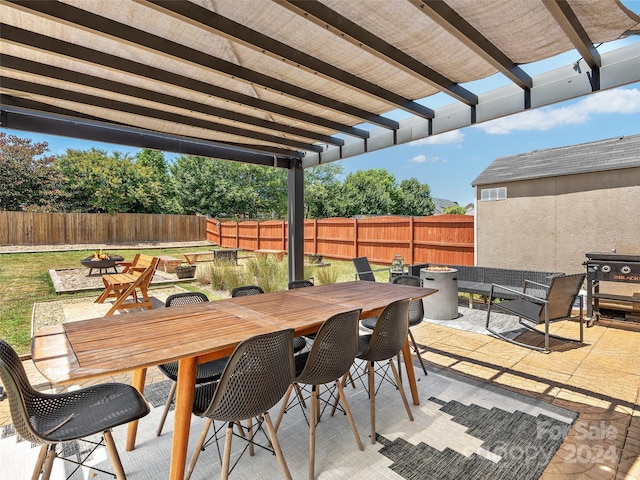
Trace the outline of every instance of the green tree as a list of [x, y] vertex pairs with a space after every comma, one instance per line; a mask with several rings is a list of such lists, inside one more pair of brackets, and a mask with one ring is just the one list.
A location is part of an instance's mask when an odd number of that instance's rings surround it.
[[135, 161], [137, 166], [150, 169], [152, 173], [152, 178], [159, 186], [160, 191], [158, 201], [155, 205], [149, 206], [153, 211], [148, 213], [168, 213], [181, 214], [183, 210], [176, 197], [176, 191], [174, 179], [170, 174], [168, 165], [165, 159], [163, 152], [149, 149], [143, 149], [135, 155]]
[[341, 205], [339, 215], [349, 217], [356, 215], [384, 215], [396, 213], [396, 207], [400, 192], [393, 175], [384, 169], [372, 169], [364, 171], [358, 171], [347, 176], [342, 186]]
[[457, 204], [456, 205], [452, 205], [444, 208], [443, 210], [443, 214], [466, 214], [466, 210], [461, 206]]
[[48, 144], [44, 142], [33, 143], [31, 139], [26, 139], [0, 132], [0, 209], [14, 211], [27, 210], [34, 211], [57, 211], [61, 206], [61, 178], [54, 167], [56, 157], [44, 155], [48, 150]]
[[305, 169], [304, 175], [305, 179], [305, 190], [304, 194], [305, 204], [305, 217], [316, 219], [327, 218], [337, 216], [340, 209], [340, 197], [341, 183], [339, 177], [343, 173], [343, 168], [334, 162], [316, 167]]
[[192, 213], [206, 214], [216, 217], [227, 217], [239, 214], [247, 214], [251, 217], [262, 216], [285, 218], [287, 206], [287, 174], [286, 170], [188, 155], [178, 157], [170, 168], [175, 181], [177, 197], [185, 212]]
[[435, 209], [435, 205], [430, 194], [430, 187], [426, 184], [421, 184], [415, 177], [407, 180], [403, 180], [400, 184], [400, 197], [397, 208], [396, 213], [404, 215], [417, 216], [427, 216], [432, 215]]
[[114, 151], [110, 156], [106, 151], [93, 148], [88, 151], [69, 149], [58, 159], [57, 168], [64, 178], [63, 188], [66, 194], [68, 211], [105, 213], [157, 213], [163, 203], [163, 188], [159, 180], [153, 177], [156, 173], [153, 167], [142, 164], [138, 165], [127, 155]]

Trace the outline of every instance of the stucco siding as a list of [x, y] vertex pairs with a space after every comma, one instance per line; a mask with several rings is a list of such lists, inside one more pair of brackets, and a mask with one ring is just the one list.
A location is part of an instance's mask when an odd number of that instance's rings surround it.
[[[477, 190], [476, 215], [477, 233], [477, 264], [508, 268], [522, 268], [547, 271], [584, 272], [585, 253], [595, 251], [609, 252], [615, 248], [618, 253], [640, 254], [640, 168], [626, 169], [526, 180], [479, 186]], [[507, 199], [498, 201], [481, 201], [481, 189], [507, 186]]]

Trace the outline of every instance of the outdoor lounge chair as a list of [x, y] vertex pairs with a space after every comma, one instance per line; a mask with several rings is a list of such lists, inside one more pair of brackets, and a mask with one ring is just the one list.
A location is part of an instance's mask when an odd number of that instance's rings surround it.
[[[583, 343], [583, 316], [582, 299], [580, 299], [579, 316], [572, 315], [572, 310], [585, 279], [586, 274], [574, 274], [554, 277], [550, 286], [526, 280], [522, 293], [507, 287], [493, 284], [490, 293], [486, 322], [486, 329], [503, 340], [528, 348], [549, 353], [549, 337]], [[520, 342], [505, 335], [490, 327], [491, 314], [493, 309], [519, 317], [519, 323], [529, 330], [544, 335], [544, 348]], [[578, 317], [580, 334], [579, 340], [555, 335], [549, 333], [549, 323]], [[504, 290], [519, 295], [518, 299], [503, 301], [498, 301], [494, 297], [494, 288]], [[530, 292], [533, 288], [546, 290], [546, 294], [543, 298], [527, 293], [528, 287]], [[544, 323], [544, 333], [533, 326]]]
[[[111, 316], [118, 310], [126, 309], [136, 307], [143, 307], [148, 309], [152, 309], [152, 304], [148, 295], [148, 288], [158, 264], [160, 258], [142, 254], [136, 254], [133, 261], [125, 266], [123, 273], [106, 275], [101, 278], [106, 288], [103, 292], [95, 301], [95, 303], [104, 303], [107, 299], [112, 298], [116, 299], [112, 307], [104, 316]], [[128, 297], [133, 297], [133, 302], [124, 303]], [[139, 299], [139, 294], [143, 299]]]
[[381, 271], [386, 271], [391, 272], [389, 267], [374, 269], [372, 269], [370, 265], [367, 257], [359, 257], [352, 259], [353, 263], [356, 270], [356, 280], [371, 281], [376, 281], [374, 274], [374, 272]]

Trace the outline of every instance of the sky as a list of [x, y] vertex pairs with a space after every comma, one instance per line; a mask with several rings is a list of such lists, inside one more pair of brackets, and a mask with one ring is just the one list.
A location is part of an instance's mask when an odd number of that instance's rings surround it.
[[[640, 134], [640, 82], [549, 106], [543, 107], [437, 135], [428, 138], [338, 161], [343, 168], [344, 175], [360, 170], [383, 168], [395, 176], [397, 182], [412, 178], [429, 185], [432, 197], [450, 200], [464, 206], [474, 202], [474, 189], [471, 185], [472, 181], [497, 158], [544, 149], [586, 143], [609, 138]], [[7, 129], [7, 133], [39, 142], [47, 141], [50, 155], [63, 155], [67, 148], [87, 150], [93, 147], [111, 152], [116, 151], [133, 155], [141, 149]], [[532, 76], [544, 71], [572, 64], [579, 59], [579, 54], [574, 51], [534, 64], [520, 66]], [[482, 92], [508, 84], [507, 80], [499, 74], [489, 78], [463, 85], [471, 91]], [[632, 43], [640, 43], [640, 35], [602, 45], [598, 50], [602, 53]], [[440, 93], [425, 100], [427, 107], [436, 108], [451, 103], [451, 99]], [[624, 5], [640, 15], [640, 0], [624, 1]], [[175, 155], [167, 154], [165, 158], [170, 162]], [[392, 111], [390, 116], [401, 114]]]

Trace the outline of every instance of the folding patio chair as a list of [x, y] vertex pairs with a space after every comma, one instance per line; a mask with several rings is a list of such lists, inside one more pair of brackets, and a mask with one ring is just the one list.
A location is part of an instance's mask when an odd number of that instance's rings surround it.
[[[159, 258], [141, 254], [136, 254], [134, 261], [127, 265], [123, 273], [106, 275], [101, 278], [106, 288], [101, 295], [96, 299], [94, 303], [104, 303], [107, 299], [112, 298], [116, 299], [111, 308], [104, 316], [111, 316], [118, 310], [140, 307], [152, 309], [152, 304], [148, 295], [148, 289], [158, 264]], [[128, 297], [133, 297], [133, 302], [125, 303]], [[142, 297], [141, 301], [138, 295]]]

